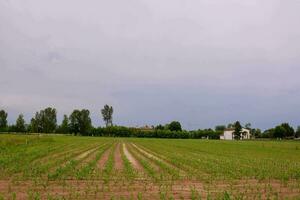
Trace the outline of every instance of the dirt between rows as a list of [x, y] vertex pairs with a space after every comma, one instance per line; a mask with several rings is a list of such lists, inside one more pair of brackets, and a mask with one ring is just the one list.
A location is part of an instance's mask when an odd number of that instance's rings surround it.
[[[126, 145], [123, 142], [122, 146], [124, 154], [129, 161], [132, 165], [137, 171], [144, 171], [143, 167], [141, 165], [131, 154], [128, 150]], [[123, 161], [122, 159], [120, 150], [121, 150], [120, 144], [117, 144], [117, 145], [114, 152], [114, 165], [116, 170], [120, 170], [123, 169]], [[109, 158], [112, 149], [109, 149], [105, 151], [98, 162], [97, 166], [98, 166], [99, 169], [104, 169], [105, 165]]]
[[[121, 199], [136, 199], [140, 198], [145, 199], [165, 199], [169, 198], [178, 199], [195, 199], [200, 197], [205, 200], [210, 196], [212, 200], [224, 196], [225, 191], [233, 197], [243, 197], [243, 199], [289, 199], [300, 198], [300, 184], [299, 180], [292, 180], [284, 182], [276, 180], [270, 180], [260, 181], [255, 179], [214, 181], [208, 182], [197, 180], [184, 179], [184, 180], [171, 181], [165, 180], [156, 182], [150, 179], [139, 179], [142, 177], [132, 180], [127, 180], [119, 176], [112, 176], [108, 183], [102, 179], [86, 180], [57, 180], [53, 181], [45, 180], [33, 181], [29, 180], [25, 181], [0, 180], [0, 198], [11, 199], [32, 199], [32, 197], [37, 196], [41, 199], [57, 198], [74, 199], [110, 199], [114, 198]], [[98, 162], [98, 168], [103, 169], [109, 157], [112, 150], [114, 150], [114, 168], [117, 170], [123, 170], [123, 162], [121, 152], [121, 147], [127, 159], [132, 163], [134, 168], [140, 171], [144, 169], [138, 161], [139, 157], [135, 158], [131, 153], [132, 148], [134, 144], [127, 145], [118, 143], [114, 148], [110, 148], [105, 151]], [[136, 145], [133, 151], [139, 154], [143, 151], [144, 155], [157, 157], [147, 152], [139, 149]], [[79, 154], [82, 159], [93, 153], [94, 149], [91, 149]]]
[[100, 169], [104, 169], [104, 167], [109, 157], [111, 150], [112, 149], [109, 149], [105, 151], [98, 162], [98, 168]]
[[56, 181], [50, 181], [43, 183], [36, 183], [33, 181], [25, 181], [13, 182], [0, 180], [0, 197], [11, 198], [13, 193], [17, 199], [27, 199], [34, 195], [44, 199], [51, 197], [63, 197], [66, 199], [110, 199], [113, 197], [126, 198], [124, 199], [132, 198], [136, 199], [141, 196], [144, 199], [160, 199], [163, 197], [171, 197], [175, 199], [191, 199], [193, 196], [205, 199], [209, 196], [213, 199], [220, 197], [227, 191], [230, 194], [236, 197], [242, 196], [246, 199], [281, 199], [300, 198], [300, 193], [299, 182], [291, 181], [284, 184], [281, 182], [276, 180], [270, 181], [246, 180], [237, 180], [236, 184], [232, 185], [232, 182], [217, 182], [209, 184], [198, 181], [191, 181], [187, 180], [177, 181], [168, 181], [157, 183], [149, 181], [137, 181], [137, 180], [129, 182], [110, 182], [106, 184], [101, 180], [78, 180]]
[[135, 169], [139, 171], [144, 171], [143, 167], [141, 165], [131, 154], [128, 150], [124, 142], [123, 144], [123, 150], [124, 154]]
[[114, 168], [117, 170], [122, 170], [123, 168], [123, 161], [121, 155], [120, 143], [119, 142], [116, 146], [114, 153]]

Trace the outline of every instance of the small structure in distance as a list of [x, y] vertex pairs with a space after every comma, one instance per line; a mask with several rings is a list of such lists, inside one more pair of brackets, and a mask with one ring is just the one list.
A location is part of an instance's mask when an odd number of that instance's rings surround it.
[[[224, 130], [223, 134], [220, 135], [220, 139], [223, 140], [234, 140], [235, 137], [234, 136], [235, 129], [233, 128], [228, 128]], [[246, 139], [250, 139], [251, 137], [250, 130], [245, 128], [242, 128], [241, 134], [241, 138], [239, 139], [243, 140]]]

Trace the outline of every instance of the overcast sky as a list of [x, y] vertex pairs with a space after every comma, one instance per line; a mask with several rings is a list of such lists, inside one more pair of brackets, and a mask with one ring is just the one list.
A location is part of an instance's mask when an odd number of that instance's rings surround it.
[[94, 125], [103, 125], [99, 110], [107, 103], [114, 106], [114, 124], [131, 126], [152, 125], [178, 119], [186, 129], [206, 128], [239, 120], [243, 123], [251, 122], [253, 127], [265, 129], [286, 121], [295, 126], [300, 124], [300, 0], [115, 0], [0, 0], [0, 109], [5, 109], [9, 114], [9, 122], [13, 123], [19, 113], [24, 113], [28, 122], [36, 111], [48, 106], [57, 107], [59, 123], [63, 114], [69, 114], [75, 108], [85, 108], [90, 109]]

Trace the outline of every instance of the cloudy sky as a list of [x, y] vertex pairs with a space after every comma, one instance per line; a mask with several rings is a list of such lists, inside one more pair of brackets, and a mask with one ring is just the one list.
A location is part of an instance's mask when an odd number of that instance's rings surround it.
[[286, 121], [295, 126], [300, 124], [300, 0], [294, 0], [126, 0], [42, 0], [0, 0], [0, 108], [8, 111], [11, 124], [19, 113], [24, 113], [28, 121], [35, 112], [49, 105], [57, 108], [59, 122], [64, 114], [69, 114], [75, 108], [90, 108], [94, 125], [103, 125], [100, 110], [104, 104], [111, 104], [115, 108], [114, 119], [115, 124], [133, 126], [149, 124], [167, 123], [172, 120], [179, 120], [186, 129], [206, 128], [239, 120], [244, 123], [251, 122], [252, 126], [264, 129]]

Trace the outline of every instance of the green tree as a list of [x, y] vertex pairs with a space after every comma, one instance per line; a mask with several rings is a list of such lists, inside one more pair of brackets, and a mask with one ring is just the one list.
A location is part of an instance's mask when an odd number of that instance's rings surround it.
[[292, 127], [287, 123], [283, 123], [280, 125], [276, 126], [274, 130], [274, 135], [272, 135], [276, 138], [282, 138], [293, 137], [295, 136], [295, 132], [293, 128], [294, 127]]
[[101, 111], [104, 122], [105, 120], [106, 127], [111, 126], [112, 126], [113, 123], [112, 122], [113, 116], [112, 118], [113, 112], [113, 107], [106, 104], [102, 110]]
[[55, 132], [55, 131], [57, 124], [57, 119], [56, 114], [57, 116], [56, 110], [55, 108], [51, 108], [49, 107], [41, 111], [42, 123], [42, 128], [44, 133], [51, 133]]
[[23, 114], [20, 114], [17, 119], [16, 121], [16, 125], [15, 126], [16, 132], [24, 132], [22, 133], [26, 132], [26, 129], [25, 122]]
[[38, 124], [39, 126], [39, 124], [37, 120], [36, 119], [36, 118], [38, 114], [37, 112], [35, 115], [36, 116], [32, 118], [30, 122], [29, 129], [31, 133], [39, 133], [40, 131]]
[[294, 128], [289, 125], [289, 123], [282, 123], [281, 126], [285, 129], [285, 133], [284, 137], [294, 137], [295, 133]]
[[8, 114], [3, 110], [0, 110], [0, 131], [5, 131], [7, 127], [7, 118]]
[[72, 134], [73, 132], [76, 136], [79, 132], [80, 134], [79, 127], [79, 126], [81, 122], [81, 111], [76, 109], [71, 113], [71, 115], [69, 116], [70, 126], [70, 130]]
[[182, 131], [182, 128], [180, 122], [176, 121], [172, 121], [168, 126], [169, 130], [174, 131]]
[[279, 125], [280, 126], [276, 126], [274, 130], [273, 137], [278, 138], [284, 138], [286, 134], [286, 130], [283, 126]]
[[218, 125], [215, 127], [215, 131], [224, 131], [226, 128], [226, 126], [224, 125]]
[[53, 133], [55, 130], [57, 125], [56, 110], [57, 109], [49, 107], [45, 109], [40, 111], [41, 112], [36, 112], [35, 117], [31, 119], [31, 125], [30, 123], [31, 130], [32, 132], [43, 133]]
[[295, 133], [295, 137], [298, 138], [300, 137], [300, 125], [299, 127], [298, 125], [297, 130]]
[[234, 133], [234, 137], [235, 139], [240, 140], [242, 132], [242, 127], [239, 121], [236, 121], [234, 125], [234, 130], [235, 128]]
[[156, 130], [164, 130], [164, 126], [160, 124], [156, 126], [155, 129]]
[[70, 131], [76, 135], [79, 134], [84, 135], [88, 135], [92, 127], [91, 119], [89, 115], [91, 115], [90, 114], [89, 110], [85, 109], [80, 110], [74, 110], [72, 113], [69, 118], [70, 122]]
[[262, 137], [262, 133], [260, 129], [252, 129], [251, 131], [252, 135], [256, 138], [261, 138]]
[[67, 115], [64, 115], [61, 125], [59, 126], [57, 132], [60, 133], [64, 134], [68, 134], [70, 130], [69, 129], [69, 119]]
[[274, 136], [275, 128], [273, 128], [265, 130], [261, 136], [263, 138], [273, 138]]

